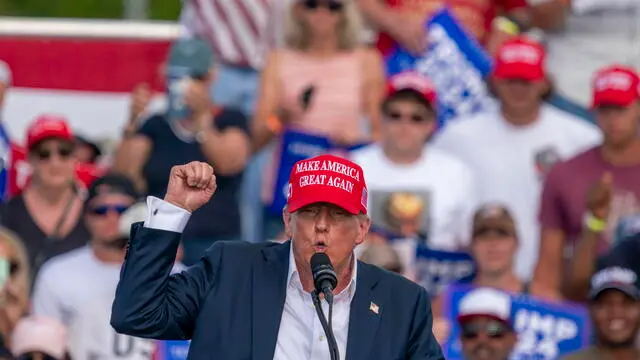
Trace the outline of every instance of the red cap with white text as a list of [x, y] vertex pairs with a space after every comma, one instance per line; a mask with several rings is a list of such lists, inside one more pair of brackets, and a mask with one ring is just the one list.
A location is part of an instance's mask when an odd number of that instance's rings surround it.
[[592, 108], [596, 108], [605, 105], [609, 105], [625, 107], [640, 99], [640, 79], [636, 71], [629, 67], [616, 65], [604, 68], [597, 72], [593, 82], [593, 97]]
[[499, 48], [495, 62], [493, 77], [501, 79], [519, 79], [531, 81], [539, 81], [545, 79], [545, 60], [546, 56], [545, 51], [541, 44], [528, 38], [522, 36], [507, 41]]
[[287, 199], [288, 211], [292, 213], [305, 206], [315, 203], [329, 203], [339, 206], [352, 214], [367, 213], [367, 189], [362, 168], [358, 165], [346, 159], [332, 155], [322, 155], [308, 159], [299, 161], [294, 166], [291, 172], [288, 188]]

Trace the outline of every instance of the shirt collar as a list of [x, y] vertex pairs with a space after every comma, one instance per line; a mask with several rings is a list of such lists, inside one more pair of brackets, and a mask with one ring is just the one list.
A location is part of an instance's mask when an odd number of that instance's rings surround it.
[[[289, 263], [287, 282], [287, 284], [292, 284], [292, 283], [302, 289], [302, 286], [295, 260], [293, 250], [293, 238], [290, 242]], [[351, 253], [354, 259], [354, 264], [352, 269], [352, 273], [349, 285], [339, 294], [337, 294], [335, 298], [342, 297], [346, 291], [350, 302], [355, 294], [357, 275], [358, 262], [355, 256], [355, 253]]]

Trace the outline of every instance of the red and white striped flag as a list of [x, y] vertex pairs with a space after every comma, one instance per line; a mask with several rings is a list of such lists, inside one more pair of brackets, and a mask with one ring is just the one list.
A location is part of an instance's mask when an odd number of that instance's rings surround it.
[[266, 53], [277, 44], [279, 29], [282, 25], [286, 5], [289, 1], [277, 0], [191, 0], [186, 2], [182, 20], [182, 24], [190, 34], [200, 36], [210, 43], [218, 60], [227, 64], [252, 67], [256, 69], [261, 69]]

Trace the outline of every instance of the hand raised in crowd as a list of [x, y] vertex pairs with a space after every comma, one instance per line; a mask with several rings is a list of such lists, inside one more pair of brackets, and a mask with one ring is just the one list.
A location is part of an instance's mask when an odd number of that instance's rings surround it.
[[211, 102], [208, 84], [205, 82], [191, 80], [188, 85], [184, 97], [184, 104], [192, 111], [194, 116], [198, 119], [205, 116], [201, 116], [206, 114], [206, 118], [207, 124], [198, 124], [201, 125], [210, 126], [212, 102]]
[[209, 201], [215, 192], [217, 186], [213, 168], [208, 163], [194, 161], [185, 165], [175, 166], [171, 169], [169, 182], [164, 200], [187, 211], [192, 212], [201, 207]]
[[416, 55], [422, 54], [426, 49], [428, 45], [428, 39], [424, 23], [424, 19], [422, 16], [418, 17], [407, 17], [403, 16], [398, 18], [399, 21], [397, 23], [390, 32], [394, 39], [406, 50]]
[[598, 219], [606, 220], [609, 216], [610, 206], [612, 198], [613, 189], [613, 175], [609, 172], [605, 172], [601, 178], [589, 191], [587, 198], [587, 208], [590, 213]]
[[152, 97], [152, 91], [148, 83], [138, 83], [134, 88], [131, 95], [131, 101], [130, 114], [132, 120], [137, 120], [140, 116], [145, 110], [148, 106], [151, 101]]

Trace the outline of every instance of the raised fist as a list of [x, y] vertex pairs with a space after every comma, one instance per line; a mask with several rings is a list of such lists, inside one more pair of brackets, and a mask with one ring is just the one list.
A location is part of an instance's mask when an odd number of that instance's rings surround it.
[[151, 101], [153, 95], [149, 84], [145, 83], [140, 83], [135, 86], [132, 92], [131, 97], [131, 102], [130, 117], [133, 119], [137, 119], [145, 110], [148, 106]]
[[192, 212], [203, 206], [210, 200], [216, 189], [216, 178], [212, 166], [206, 163], [194, 161], [184, 165], [176, 166], [172, 167], [166, 194], [164, 200], [170, 203], [186, 210]]

